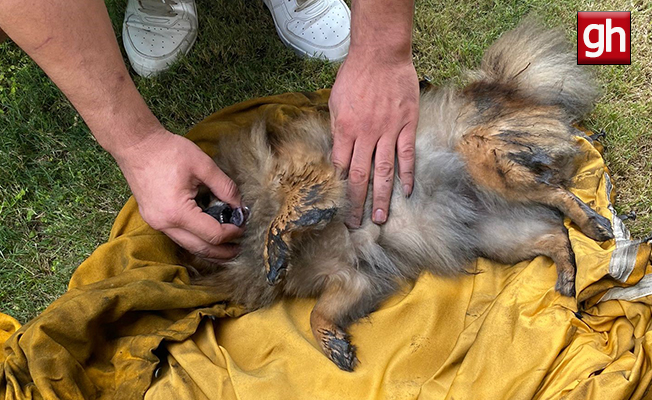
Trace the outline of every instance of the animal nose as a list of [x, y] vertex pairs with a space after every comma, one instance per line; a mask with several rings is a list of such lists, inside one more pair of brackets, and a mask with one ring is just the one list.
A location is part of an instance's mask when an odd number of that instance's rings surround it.
[[228, 204], [221, 202], [217, 202], [217, 204], [205, 209], [204, 212], [216, 219], [221, 224], [232, 224], [241, 227], [244, 225], [249, 215], [249, 211], [248, 207], [240, 208], [231, 208]]

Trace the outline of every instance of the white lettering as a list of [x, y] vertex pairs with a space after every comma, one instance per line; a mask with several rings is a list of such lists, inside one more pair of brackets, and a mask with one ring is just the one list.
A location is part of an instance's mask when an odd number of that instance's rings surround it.
[[[600, 24], [591, 24], [586, 27], [583, 33], [583, 37], [584, 43], [588, 48], [593, 49], [597, 49], [597, 51], [585, 51], [586, 56], [590, 58], [594, 58], [598, 57], [602, 55], [604, 50], [604, 25]], [[590, 32], [597, 29], [598, 33], [598, 41], [594, 43], [590, 39]]]
[[616, 33], [619, 35], [620, 42], [619, 51], [621, 53], [626, 51], [626, 36], [625, 32], [622, 27], [618, 27], [612, 28], [612, 19], [607, 18], [606, 23], [606, 50], [608, 53], [612, 51], [612, 35]]

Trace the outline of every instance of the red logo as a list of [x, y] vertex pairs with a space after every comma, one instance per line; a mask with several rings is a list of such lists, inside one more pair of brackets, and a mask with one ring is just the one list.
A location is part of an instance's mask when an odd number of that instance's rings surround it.
[[631, 12], [578, 12], [577, 18], [578, 28], [578, 64], [631, 64]]

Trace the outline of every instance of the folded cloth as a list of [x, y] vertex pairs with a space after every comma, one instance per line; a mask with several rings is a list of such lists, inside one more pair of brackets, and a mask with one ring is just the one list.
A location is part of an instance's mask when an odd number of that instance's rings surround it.
[[[556, 271], [550, 259], [541, 257], [509, 267], [478, 259], [475, 273], [448, 279], [425, 274], [413, 285], [408, 285], [350, 330], [361, 362], [353, 373], [341, 371], [321, 353], [310, 332], [309, 315], [315, 301], [311, 299], [286, 299], [262, 310], [245, 314], [240, 306], [229, 304], [208, 288], [190, 285], [187, 271], [179, 265], [179, 250], [170, 239], [149, 227], [140, 217], [134, 199], [130, 199], [118, 216], [107, 243], [99, 247], [74, 273], [68, 291], [41, 314], [22, 327], [8, 315], [0, 315], [0, 364], [0, 395], [6, 399], [134, 399], [501, 399], [639, 399], [652, 396], [648, 388], [652, 379], [652, 271], [649, 243], [632, 240], [610, 204], [613, 189], [601, 157], [587, 138], [577, 138], [588, 155], [576, 179], [573, 192], [603, 215], [611, 219], [617, 239], [601, 244], [587, 238], [567, 221], [571, 242], [577, 258], [577, 299], [565, 298], [554, 291]], [[219, 111], [196, 126], [187, 136], [208, 153], [216, 156], [215, 135], [236, 134], [262, 117], [270, 124], [281, 124], [305, 111], [327, 106], [328, 90], [313, 93], [289, 94], [248, 101]]]

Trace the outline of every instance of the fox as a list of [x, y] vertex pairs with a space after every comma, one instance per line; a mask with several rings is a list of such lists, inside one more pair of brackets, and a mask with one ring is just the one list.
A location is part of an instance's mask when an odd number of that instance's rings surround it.
[[[211, 286], [230, 301], [244, 305], [247, 310], [258, 310], [286, 297], [308, 297], [318, 299], [310, 315], [311, 330], [320, 349], [340, 370], [353, 371], [359, 361], [347, 328], [375, 310], [405, 283], [414, 281], [424, 272], [448, 276], [473, 273], [474, 261], [480, 257], [510, 265], [544, 255], [554, 261], [558, 276], [555, 289], [564, 296], [575, 296], [576, 263], [563, 218], [568, 217], [587, 236], [599, 242], [614, 238], [611, 223], [568, 190], [585, 155], [575, 137], [584, 135], [575, 125], [591, 110], [599, 94], [593, 75], [577, 62], [561, 31], [547, 28], [535, 21], [527, 20], [513, 30], [502, 35], [484, 54], [479, 69], [469, 72], [466, 85], [459, 87], [451, 84], [440, 87], [427, 85], [421, 90], [419, 118], [416, 137], [414, 189], [407, 198], [398, 183], [393, 190], [388, 220], [380, 226], [371, 221], [371, 199], [368, 195], [361, 227], [352, 230], [345, 223], [349, 206], [346, 194], [346, 180], [337, 173], [331, 161], [332, 137], [327, 106], [281, 122], [258, 121], [235, 135], [216, 135], [216, 163], [238, 186], [248, 211], [230, 210], [238, 224], [246, 218], [246, 231], [240, 243], [241, 253], [233, 260], [217, 265], [191, 255], [187, 264], [195, 284]], [[216, 197], [198, 201], [205, 210], [222, 205]]]

